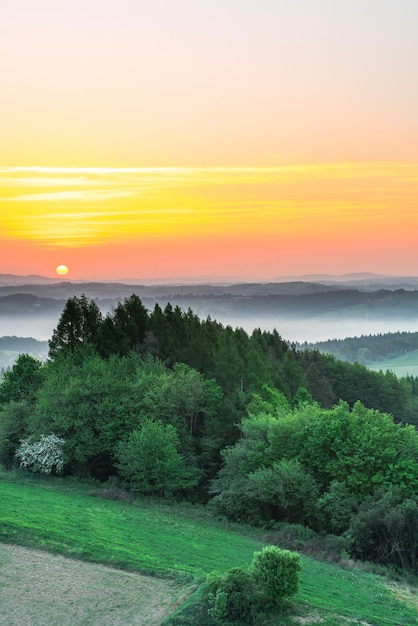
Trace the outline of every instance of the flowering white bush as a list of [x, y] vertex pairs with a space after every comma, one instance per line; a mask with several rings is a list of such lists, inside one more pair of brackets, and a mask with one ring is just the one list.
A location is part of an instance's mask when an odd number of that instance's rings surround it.
[[25, 439], [21, 440], [20, 445], [15, 454], [21, 468], [25, 468], [37, 472], [48, 474], [61, 472], [64, 465], [64, 458], [63, 447], [65, 440], [54, 434], [40, 436], [40, 440], [35, 440], [33, 436]]

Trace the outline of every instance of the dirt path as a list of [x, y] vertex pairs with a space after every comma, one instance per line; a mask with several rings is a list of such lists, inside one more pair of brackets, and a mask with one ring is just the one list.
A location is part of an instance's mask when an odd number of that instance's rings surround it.
[[8, 626], [158, 626], [163, 618], [171, 613], [186, 590], [171, 582], [70, 559], [45, 552], [0, 543], [0, 625]]

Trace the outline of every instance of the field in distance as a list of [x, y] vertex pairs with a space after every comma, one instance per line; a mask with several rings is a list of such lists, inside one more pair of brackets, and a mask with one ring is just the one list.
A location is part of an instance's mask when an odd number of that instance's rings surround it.
[[[0, 475], [0, 497], [2, 502], [0, 540], [6, 545], [0, 546], [3, 579], [6, 583], [0, 598], [0, 624], [38, 625], [58, 623], [55, 604], [48, 601], [52, 584], [59, 599], [60, 624], [81, 624], [85, 626], [119, 624], [156, 624], [179, 604], [181, 613], [160, 623], [181, 626], [206, 626], [208, 616], [199, 606], [199, 584], [212, 569], [223, 571], [234, 566], [249, 567], [254, 552], [272, 541], [272, 531], [253, 529], [214, 518], [209, 509], [196, 505], [169, 502], [148, 498], [116, 501], [109, 499], [103, 488], [55, 479], [35, 479], [4, 472]], [[292, 602], [292, 609], [284, 616], [268, 619], [263, 626], [309, 624], [313, 626], [343, 626], [360, 624], [372, 626], [418, 626], [417, 585], [409, 586], [367, 572], [347, 562], [344, 567], [304, 556], [300, 590]], [[30, 570], [37, 574], [29, 581], [27, 568], [14, 566], [24, 557], [31, 563]], [[98, 564], [107, 568], [98, 574], [108, 580], [107, 591], [97, 581]], [[43, 558], [47, 551], [66, 556], [62, 563], [54, 558]], [[14, 601], [19, 604], [20, 621], [13, 622]], [[19, 554], [11, 544], [38, 550]], [[164, 608], [162, 614], [155, 614], [156, 598]]]
[[382, 370], [384, 372], [388, 370], [392, 371], [398, 378], [410, 375], [411, 376], [418, 377], [418, 350], [412, 351], [394, 358], [384, 360], [377, 362], [372, 365], [368, 365], [369, 369], [376, 371]]

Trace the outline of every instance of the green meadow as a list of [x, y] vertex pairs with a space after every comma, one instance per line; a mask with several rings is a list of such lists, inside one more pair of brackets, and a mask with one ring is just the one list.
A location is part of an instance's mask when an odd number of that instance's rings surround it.
[[404, 377], [409, 375], [414, 377], [418, 376], [418, 350], [415, 350], [391, 359], [384, 360], [368, 365], [368, 368], [374, 371], [382, 371], [391, 370], [398, 378]]
[[[163, 623], [180, 626], [208, 624], [206, 611], [199, 605], [200, 592], [199, 585], [210, 570], [225, 570], [235, 566], [250, 566], [254, 552], [268, 543], [265, 531], [226, 522], [213, 516], [210, 510], [199, 505], [168, 502], [150, 498], [138, 498], [126, 501], [105, 499], [100, 488], [59, 479], [35, 479], [4, 472], [0, 478], [1, 523], [0, 538], [4, 544], [34, 548], [72, 558], [67, 563], [84, 561], [84, 567], [110, 566], [115, 574], [114, 583], [117, 588], [117, 578], [132, 573], [147, 575], [148, 585], [154, 584], [159, 594], [162, 580], [173, 597], [173, 584], [179, 599], [176, 611]], [[304, 556], [299, 592], [287, 606], [285, 614], [265, 621], [265, 625], [320, 624], [327, 626], [358, 624], [373, 626], [412, 626], [418, 623], [418, 603], [415, 587], [370, 573], [348, 561], [346, 567]], [[140, 605], [142, 617], [147, 614], [147, 598], [154, 596], [149, 591], [143, 598], [131, 596], [131, 603]], [[78, 623], [90, 626], [97, 623], [97, 612], [87, 612]], [[106, 607], [100, 606], [102, 624], [106, 624]], [[33, 600], [29, 585], [24, 594], [29, 604]], [[127, 625], [147, 622], [131, 617], [132, 621], [124, 621]], [[48, 615], [43, 615], [38, 624], [47, 623]], [[0, 615], [5, 613], [0, 598]]]

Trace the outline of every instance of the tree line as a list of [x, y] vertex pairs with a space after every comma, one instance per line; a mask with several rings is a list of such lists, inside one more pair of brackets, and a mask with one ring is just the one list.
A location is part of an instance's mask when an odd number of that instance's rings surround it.
[[334, 356], [338, 359], [352, 363], [357, 362], [363, 364], [368, 364], [400, 356], [412, 351], [418, 350], [418, 332], [397, 332], [372, 335], [363, 335], [359, 337], [353, 337], [341, 339], [333, 339], [312, 344], [306, 343], [298, 344], [298, 349], [316, 349]]

